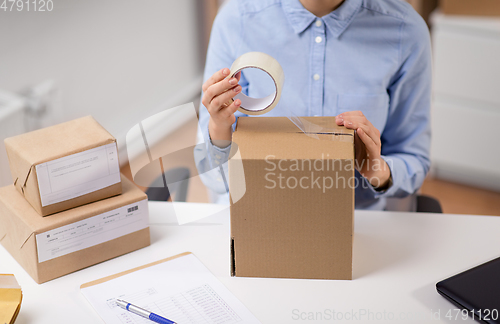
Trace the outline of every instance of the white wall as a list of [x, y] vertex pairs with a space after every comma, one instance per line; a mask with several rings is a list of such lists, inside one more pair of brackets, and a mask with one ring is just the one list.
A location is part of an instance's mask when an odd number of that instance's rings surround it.
[[437, 13], [433, 17], [434, 74], [432, 116], [433, 131], [431, 157], [433, 164], [433, 172], [436, 177], [455, 182], [460, 182], [493, 190], [500, 191], [500, 146], [498, 142], [498, 126], [500, 122], [500, 18], [444, 15]]
[[191, 101], [201, 88], [202, 60], [198, 0], [99, 1], [54, 0], [53, 12], [0, 12], [0, 89], [17, 92], [29, 86], [48, 79], [54, 79], [60, 91], [60, 102], [57, 114], [52, 122], [60, 122], [91, 114], [118, 139], [119, 145], [123, 146], [125, 134], [134, 124], [171, 104], [176, 105]]

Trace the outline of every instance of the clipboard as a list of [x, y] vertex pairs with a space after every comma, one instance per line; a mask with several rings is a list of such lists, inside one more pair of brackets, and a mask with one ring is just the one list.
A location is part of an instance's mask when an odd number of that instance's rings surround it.
[[126, 275], [143, 269], [160, 264], [166, 262], [191, 254], [193, 253], [191, 252], [185, 252], [180, 254], [160, 260], [144, 265], [131, 269], [115, 274], [83, 284], [80, 287], [80, 289], [87, 288], [96, 285], [101, 284], [110, 280]]
[[256, 324], [261, 323], [212, 273], [192, 252], [185, 252], [170, 257], [83, 284], [80, 286], [81, 292], [96, 312], [106, 324], [143, 323], [136, 318], [136, 314], [131, 313], [117, 306], [116, 300], [121, 299], [177, 322], [213, 323], [222, 318], [226, 324], [241, 323]]

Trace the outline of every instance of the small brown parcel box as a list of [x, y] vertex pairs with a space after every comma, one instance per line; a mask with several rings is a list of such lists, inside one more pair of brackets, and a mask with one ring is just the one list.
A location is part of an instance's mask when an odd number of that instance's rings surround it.
[[42, 283], [78, 270], [149, 245], [150, 241], [147, 196], [129, 180], [122, 178], [123, 186], [123, 194], [68, 210], [46, 217], [40, 217], [12, 185], [0, 189], [0, 242], [37, 283]]
[[440, 0], [440, 4], [441, 12], [445, 14], [463, 15], [482, 16], [500, 16], [500, 0], [473, 0], [475, 1], [467, 0]]
[[120, 174], [116, 139], [91, 117], [88, 116], [57, 125], [5, 139], [5, 143], [14, 184], [17, 189], [40, 215], [44, 216], [116, 195], [121, 194]]
[[353, 216], [354, 212], [354, 131], [335, 125], [335, 117], [307, 117], [302, 119], [304, 123], [312, 125], [304, 133], [288, 119], [280, 117], [240, 117], [233, 135], [232, 154], [238, 149], [229, 162], [229, 188], [231, 196], [231, 275], [239, 277], [306, 278], [311, 279], [352, 279]]

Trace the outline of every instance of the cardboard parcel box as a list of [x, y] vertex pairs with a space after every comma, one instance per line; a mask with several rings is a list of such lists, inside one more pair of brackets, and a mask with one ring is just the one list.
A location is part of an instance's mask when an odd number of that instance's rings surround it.
[[[238, 152], [229, 160], [229, 187], [231, 195], [231, 232], [232, 276], [244, 277], [304, 278], [315, 279], [352, 279], [352, 256], [354, 200], [354, 131], [336, 125], [334, 117], [305, 117], [302, 121], [312, 126], [304, 133], [287, 118], [275, 117], [240, 117], [233, 135], [233, 153], [238, 146]], [[238, 193], [237, 202], [233, 193]]]
[[147, 196], [127, 179], [123, 178], [123, 194], [45, 217], [39, 216], [12, 185], [0, 189], [0, 242], [19, 263], [33, 278], [37, 283], [41, 283], [149, 245], [150, 241]]
[[44, 216], [116, 195], [121, 194], [120, 174], [116, 139], [90, 116], [50, 127], [5, 139], [5, 143], [14, 184], [17, 189], [40, 215]]

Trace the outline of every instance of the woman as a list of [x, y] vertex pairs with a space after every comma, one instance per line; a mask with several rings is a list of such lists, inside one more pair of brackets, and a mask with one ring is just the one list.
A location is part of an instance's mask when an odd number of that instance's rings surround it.
[[418, 191], [429, 169], [431, 68], [431, 57], [429, 33], [425, 21], [406, 3], [399, 0], [233, 0], [221, 9], [214, 23], [207, 55], [200, 119], [200, 125], [207, 145], [205, 154], [197, 159], [197, 165], [206, 185], [217, 193], [226, 193], [224, 170], [229, 153], [231, 136], [236, 118], [244, 115], [236, 110], [241, 103], [238, 99], [229, 105], [224, 104], [241, 91], [252, 97], [264, 97], [273, 86], [272, 81], [261, 73], [247, 69], [235, 78], [226, 79], [232, 62], [242, 54], [252, 51], [264, 52], [276, 58], [283, 68], [286, 78], [279, 105], [264, 116], [336, 116], [336, 123], [355, 130], [359, 138], [356, 144], [356, 175], [359, 185], [355, 190], [356, 208], [384, 209], [387, 197], [404, 197]]

